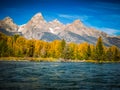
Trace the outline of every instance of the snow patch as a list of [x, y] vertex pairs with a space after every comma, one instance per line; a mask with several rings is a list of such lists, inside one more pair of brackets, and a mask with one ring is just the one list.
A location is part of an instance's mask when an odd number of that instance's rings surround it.
[[55, 33], [53, 30], [53, 28], [49, 28], [49, 29], [51, 33]]
[[55, 29], [60, 29], [60, 27], [55, 27]]

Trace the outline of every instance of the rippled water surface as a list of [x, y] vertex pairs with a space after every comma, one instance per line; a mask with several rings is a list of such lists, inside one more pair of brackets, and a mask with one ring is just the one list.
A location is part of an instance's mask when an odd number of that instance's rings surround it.
[[2, 62], [1, 60], [0, 65], [0, 90], [120, 90], [120, 63], [111, 63], [103, 64], [85, 63], [63, 63], [57, 62], [59, 63], [41, 62]]

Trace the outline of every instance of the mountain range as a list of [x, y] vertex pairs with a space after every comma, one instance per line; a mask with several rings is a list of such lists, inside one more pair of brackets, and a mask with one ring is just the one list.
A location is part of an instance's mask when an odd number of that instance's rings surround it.
[[59, 21], [56, 19], [50, 22], [47, 22], [44, 18], [41, 13], [37, 13], [25, 24], [18, 26], [20, 25], [15, 24], [12, 18], [8, 17], [7, 17], [2, 20], [0, 20], [0, 32], [2, 32], [6, 34], [7, 35], [11, 35], [18, 34], [23, 36], [28, 39], [33, 39], [31, 38], [42, 40], [48, 41], [52, 41], [58, 39], [56, 40], [61, 40], [63, 39], [67, 41], [68, 42], [73, 42], [77, 43], [88, 42], [94, 44], [95, 44], [98, 37], [101, 36], [105, 45], [108, 46], [115, 45], [119, 47], [120, 47], [120, 36], [111, 36], [104, 32], [97, 30], [96, 29], [85, 26], [80, 20], [75, 20], [73, 23], [69, 24], [64, 24]]

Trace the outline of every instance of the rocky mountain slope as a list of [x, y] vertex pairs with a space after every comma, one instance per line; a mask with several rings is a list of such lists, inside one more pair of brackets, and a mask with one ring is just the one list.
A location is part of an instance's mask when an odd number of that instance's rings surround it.
[[99, 36], [101, 36], [103, 38], [104, 44], [109, 46], [110, 45], [115, 45], [120, 47], [120, 38], [118, 37], [114, 37], [110, 36], [107, 34], [101, 31], [97, 30], [93, 28], [86, 27], [80, 20], [75, 20], [73, 23], [65, 25], [63, 24], [59, 21], [57, 19], [50, 22], [46, 22], [41, 13], [38, 13], [32, 17], [30, 21], [27, 22], [27, 23], [20, 26], [16, 25], [10, 17], [6, 17], [6, 18], [0, 21], [0, 31], [6, 34], [11, 35], [18, 34], [22, 35], [27, 38], [30, 39], [32, 38], [37, 39], [48, 41], [52, 41], [56, 39], [61, 40], [61, 39], [65, 39], [68, 42], [73, 42], [77, 43], [86, 42], [92, 43], [94, 44]]
[[8, 35], [20, 34], [18, 31], [19, 28], [18, 25], [16, 25], [10, 17], [7, 17], [2, 20], [0, 20], [0, 31]]

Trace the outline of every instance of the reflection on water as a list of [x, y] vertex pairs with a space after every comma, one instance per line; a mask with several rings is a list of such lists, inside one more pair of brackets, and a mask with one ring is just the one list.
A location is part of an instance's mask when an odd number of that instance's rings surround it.
[[58, 63], [40, 62], [2, 62], [1, 60], [0, 65], [0, 90], [46, 90], [50, 89], [55, 90], [78, 90], [120, 90], [120, 64], [118, 63], [101, 64], [87, 63]]

